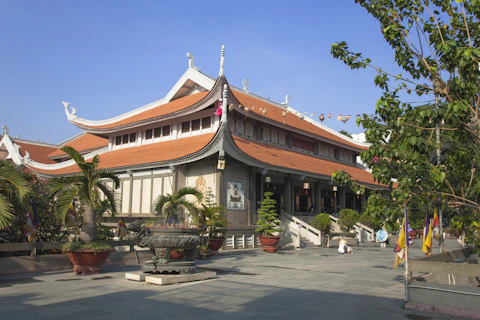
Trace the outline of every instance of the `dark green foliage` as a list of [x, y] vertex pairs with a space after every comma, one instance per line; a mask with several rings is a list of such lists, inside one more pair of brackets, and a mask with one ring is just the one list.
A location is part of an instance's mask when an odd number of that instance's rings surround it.
[[201, 234], [207, 235], [212, 238], [219, 238], [227, 232], [227, 219], [223, 215], [225, 212], [225, 208], [222, 206], [216, 204], [214, 200], [215, 197], [212, 191], [209, 187], [205, 195], [205, 200], [201, 207], [193, 217], [195, 223]]
[[154, 205], [153, 212], [157, 215], [163, 217], [163, 224], [174, 224], [179, 222], [179, 215], [181, 214], [181, 210], [184, 209], [188, 210], [190, 215], [194, 218], [197, 214], [198, 209], [194, 202], [190, 201], [185, 198], [188, 194], [194, 196], [199, 203], [203, 200], [203, 194], [195, 188], [191, 187], [185, 187], [172, 194], [162, 195], [158, 197]]
[[102, 251], [106, 251], [113, 250], [113, 247], [109, 244], [98, 241], [91, 242], [88, 244], [83, 244], [79, 242], [73, 241], [74, 242], [69, 242], [65, 243], [62, 247], [62, 252], [73, 250], [89, 250]]
[[[370, 168], [375, 179], [385, 185], [398, 187], [391, 193], [400, 207], [416, 197], [422, 208], [426, 203], [432, 208], [432, 200], [440, 200], [444, 208], [471, 208], [462, 215], [466, 223], [479, 222], [480, 182], [480, 170], [476, 170], [480, 165], [480, 91], [479, 86], [480, 68], [478, 63], [480, 59], [480, 0], [452, 1], [436, 0], [428, 1], [354, 0], [379, 23], [381, 33], [394, 52], [394, 59], [403, 72], [397, 75], [375, 66], [371, 60], [349, 50], [347, 42], [333, 43], [331, 50], [332, 55], [353, 69], [372, 67], [378, 72], [373, 83], [384, 91], [377, 103], [375, 114], [365, 114], [356, 122], [365, 128], [367, 142], [371, 143], [370, 149], [361, 153], [363, 162]], [[440, 142], [436, 142], [437, 124], [440, 132]], [[438, 160], [436, 153], [437, 148], [442, 152]], [[394, 185], [392, 178], [397, 178], [398, 184]], [[419, 224], [420, 218], [415, 223]]]
[[280, 222], [278, 219], [278, 214], [276, 210], [276, 200], [271, 198], [274, 194], [271, 192], [264, 192], [264, 199], [261, 206], [258, 210], [259, 220], [255, 225], [260, 226], [254, 231], [260, 233], [265, 236], [272, 236], [273, 233], [280, 232], [282, 229], [278, 226]]
[[21, 171], [10, 162], [1, 160], [0, 163], [0, 229], [3, 229], [11, 225], [14, 219], [15, 215], [14, 207], [11, 201], [13, 197], [17, 197], [21, 200], [30, 190]]
[[53, 201], [49, 196], [47, 183], [45, 179], [42, 179], [33, 174], [19, 171], [13, 163], [5, 162], [5, 166], [11, 167], [12, 170], [18, 170], [30, 191], [24, 197], [20, 197], [18, 193], [10, 191], [6, 192], [8, 200], [12, 205], [15, 213], [11, 226], [0, 231], [0, 242], [7, 242], [11, 243], [28, 241], [23, 233], [26, 225], [26, 218], [33, 205], [34, 205], [39, 217], [40, 223], [37, 233], [36, 241], [41, 242], [48, 242], [63, 241], [67, 238], [67, 233], [63, 228], [63, 222], [53, 214]]
[[359, 220], [360, 216], [357, 212], [351, 209], [342, 209], [339, 213], [339, 224], [341, 229], [345, 231], [350, 231], [353, 227]]
[[338, 132], [350, 138], [352, 138], [352, 135], [351, 134], [344, 130], [341, 130]]
[[331, 229], [331, 220], [328, 214], [322, 213], [315, 216], [314, 220], [310, 222], [310, 225], [322, 232], [322, 236], [323, 235], [330, 233]]
[[364, 213], [360, 215], [358, 222], [374, 230], [379, 230], [381, 226], [381, 221], [379, 224], [379, 221], [375, 219], [366, 213]]

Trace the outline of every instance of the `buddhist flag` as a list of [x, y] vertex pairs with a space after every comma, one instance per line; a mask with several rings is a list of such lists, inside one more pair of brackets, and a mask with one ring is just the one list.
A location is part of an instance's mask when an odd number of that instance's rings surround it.
[[330, 119], [333, 115], [334, 114], [328, 114], [328, 119]]
[[436, 205], [434, 211], [433, 224], [432, 229], [433, 227], [432, 233], [432, 237], [438, 241], [440, 241], [439, 224], [438, 209], [438, 205]]
[[32, 200], [32, 204], [27, 217], [27, 221], [26, 226], [24, 231], [24, 235], [28, 238], [28, 242], [34, 240], [36, 236], [36, 232], [40, 224], [38, 213], [35, 208], [34, 203]]
[[342, 115], [338, 115], [337, 118], [337, 120], [342, 120]]
[[119, 238], [123, 238], [127, 237], [128, 233], [128, 230], [123, 220], [121, 219], [120, 218], [118, 225], [118, 236]]
[[394, 251], [396, 254], [395, 258], [394, 267], [395, 268], [401, 263], [404, 261], [405, 248], [408, 246], [408, 217], [407, 213], [406, 206], [404, 206], [404, 216], [401, 228], [400, 233], [395, 246]]
[[68, 209], [66, 217], [66, 223], [67, 227], [75, 227], [76, 225], [76, 217], [75, 204], [75, 200], [73, 200]]
[[432, 229], [431, 218], [427, 208], [426, 214], [423, 239], [422, 251], [429, 255], [431, 254], [432, 246], [432, 235], [433, 231]]

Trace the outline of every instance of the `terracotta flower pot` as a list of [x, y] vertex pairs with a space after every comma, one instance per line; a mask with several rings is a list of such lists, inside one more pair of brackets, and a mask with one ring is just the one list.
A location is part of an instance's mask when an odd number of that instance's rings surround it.
[[72, 271], [76, 274], [97, 274], [101, 272], [101, 267], [105, 262], [109, 255], [111, 250], [104, 251], [86, 250], [74, 250], [70, 251], [66, 251], [68, 257], [74, 266]]
[[263, 248], [263, 250], [272, 253], [274, 253], [279, 242], [280, 238], [279, 236], [258, 236], [259, 240]]
[[183, 260], [185, 257], [185, 252], [183, 251], [180, 252], [176, 250], [173, 249], [170, 251], [169, 260]]
[[208, 240], [208, 248], [211, 252], [213, 255], [218, 254], [218, 250], [223, 246], [224, 238], [212, 238]]

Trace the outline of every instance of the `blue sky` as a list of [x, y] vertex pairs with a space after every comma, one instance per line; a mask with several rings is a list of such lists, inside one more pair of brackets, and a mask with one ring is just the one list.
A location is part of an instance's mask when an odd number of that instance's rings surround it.
[[397, 74], [399, 70], [394, 63], [392, 51], [383, 40], [379, 24], [352, 0], [322, 1], [136, 1], [105, 0], [99, 1], [49, 1], [1, 0], [0, 5], [0, 124], [9, 126], [11, 135], [26, 139], [58, 143], [81, 131], [67, 121], [61, 101], [68, 101], [76, 108], [78, 117], [95, 120], [113, 117], [162, 98], [188, 68], [187, 51], [195, 56], [195, 64], [206, 74], [216, 77], [218, 73], [221, 44], [226, 45], [225, 74], [230, 84], [241, 87], [242, 78], [248, 78], [250, 91], [278, 102], [284, 101], [285, 95], [289, 94], [291, 107], [303, 112], [315, 113], [315, 119], [320, 113], [349, 114], [353, 117], [345, 124], [332, 118], [323, 122], [331, 128], [353, 132], [362, 131], [355, 124], [355, 114], [360, 113], [373, 113], [381, 91], [373, 85], [375, 70], [352, 70], [330, 55], [331, 43], [346, 40], [354, 51], [361, 52], [373, 59], [373, 63]]

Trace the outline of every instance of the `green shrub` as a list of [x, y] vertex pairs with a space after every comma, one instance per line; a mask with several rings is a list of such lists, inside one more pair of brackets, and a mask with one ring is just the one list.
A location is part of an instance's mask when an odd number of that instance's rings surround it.
[[310, 225], [322, 232], [322, 234], [326, 234], [330, 233], [331, 229], [331, 220], [328, 214], [322, 213], [315, 216], [314, 220], [310, 222]]
[[373, 217], [366, 213], [364, 213], [360, 215], [358, 222], [365, 225], [366, 226], [375, 230], [378, 230], [379, 228], [378, 224]]
[[256, 225], [259, 226], [255, 231], [260, 233], [264, 236], [272, 236], [273, 233], [283, 231], [278, 225], [279, 224], [278, 215], [276, 208], [275, 209], [276, 204], [276, 200], [270, 197], [274, 194], [271, 192], [265, 192], [264, 195], [265, 197], [260, 208], [258, 210], [259, 219]]
[[79, 242], [69, 242], [65, 243], [62, 247], [62, 252], [73, 250], [87, 250], [104, 251], [113, 250], [112, 246], [106, 243], [98, 241], [95, 241], [88, 244], [83, 244]]
[[339, 213], [339, 224], [341, 229], [345, 231], [350, 231], [353, 227], [359, 220], [360, 216], [357, 212], [351, 209], [342, 209]]

